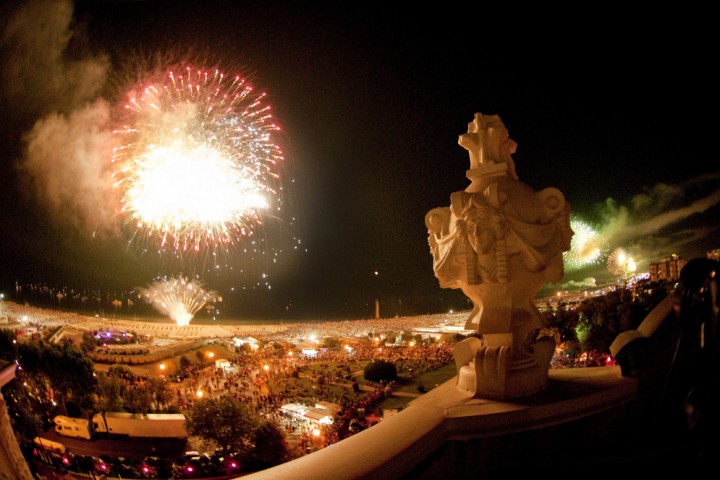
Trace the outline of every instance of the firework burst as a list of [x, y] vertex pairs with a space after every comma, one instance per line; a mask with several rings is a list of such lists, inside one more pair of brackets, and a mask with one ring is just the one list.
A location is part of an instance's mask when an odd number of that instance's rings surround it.
[[624, 276], [635, 271], [637, 267], [635, 262], [623, 249], [619, 248], [613, 251], [608, 257], [607, 267], [609, 272], [617, 276]]
[[280, 187], [279, 165], [283, 160], [282, 150], [273, 140], [279, 129], [274, 122], [263, 93], [256, 93], [248, 82], [238, 76], [227, 76], [217, 70], [209, 71], [192, 67], [167, 70], [163, 75], [146, 80], [140, 89], [129, 92], [119, 112], [118, 125], [114, 132], [119, 144], [113, 155], [114, 172], [121, 202], [121, 212], [134, 239], [151, 238], [162, 248], [171, 248], [179, 252], [204, 250], [232, 244], [242, 238], [249, 237], [262, 222], [262, 215], [270, 210]]
[[586, 223], [578, 219], [572, 219], [570, 223], [574, 234], [571, 241], [571, 246], [570, 250], [564, 253], [564, 260], [567, 267], [571, 269], [575, 269], [597, 263], [601, 260], [608, 250], [607, 242], [603, 236]]
[[139, 288], [138, 291], [140, 295], [161, 313], [167, 315], [176, 322], [178, 326], [187, 326], [201, 308], [207, 304], [222, 300], [216, 292], [206, 290], [200, 281], [187, 279], [181, 276], [176, 276], [157, 281], [146, 288]]

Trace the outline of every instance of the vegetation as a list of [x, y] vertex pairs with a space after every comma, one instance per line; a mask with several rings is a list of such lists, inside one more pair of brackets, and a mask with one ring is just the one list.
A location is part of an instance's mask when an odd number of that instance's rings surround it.
[[146, 414], [150, 412], [168, 411], [173, 409], [171, 403], [173, 399], [172, 393], [163, 379], [153, 378], [148, 378], [140, 382], [126, 365], [114, 365], [106, 372], [97, 372], [97, 409], [104, 411], [126, 411], [132, 413]]
[[213, 446], [219, 449], [226, 462], [227, 473], [231, 471], [230, 460], [239, 458], [241, 463], [248, 464], [261, 468], [281, 463], [287, 459], [290, 450], [284, 432], [276, 425], [262, 418], [245, 403], [227, 396], [215, 398], [206, 398], [197, 402], [186, 414], [187, 418], [186, 427], [189, 434], [201, 437], [207, 446]]
[[247, 469], [253, 471], [262, 470], [283, 463], [291, 458], [291, 451], [285, 433], [276, 423], [266, 420], [261, 420], [253, 432], [252, 439], [253, 448], [247, 456], [243, 465]]
[[583, 366], [602, 365], [602, 359], [608, 358], [610, 353], [609, 347], [619, 333], [632, 329], [636, 329], [655, 306], [670, 293], [673, 285], [665, 281], [637, 284], [634, 289], [625, 288], [613, 290], [602, 296], [587, 298], [573, 308], [561, 302], [553, 306], [548, 306], [543, 315], [548, 330], [552, 332], [558, 342], [565, 350], [566, 357], [564, 366]]
[[98, 388], [98, 408], [102, 411], [120, 411], [123, 407], [123, 396], [125, 388], [125, 384], [120, 377], [108, 373], [98, 372], [97, 376]]
[[18, 342], [15, 331], [4, 329], [0, 331], [0, 359], [18, 363], [15, 380], [4, 387], [3, 392], [7, 402], [8, 410], [14, 430], [20, 438], [31, 439], [47, 428], [49, 420], [55, 415], [56, 404], [62, 413], [67, 412], [68, 404], [76, 404], [83, 407], [92, 405], [92, 397], [96, 387], [93, 364], [80, 349], [68, 341], [57, 344], [49, 343], [44, 340], [25, 342]]
[[373, 360], [366, 365], [364, 369], [364, 376], [366, 380], [383, 383], [397, 380], [397, 370], [394, 364], [385, 360]]

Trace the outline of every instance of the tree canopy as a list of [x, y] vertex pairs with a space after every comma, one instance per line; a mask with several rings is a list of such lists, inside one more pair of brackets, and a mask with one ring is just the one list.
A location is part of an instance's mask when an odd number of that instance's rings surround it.
[[377, 382], [385, 382], [397, 380], [397, 367], [392, 363], [385, 360], [373, 360], [366, 365], [364, 369], [364, 378], [367, 380]]
[[232, 458], [240, 458], [244, 466], [259, 469], [279, 464], [288, 459], [290, 451], [285, 434], [275, 423], [264, 419], [246, 404], [227, 395], [216, 398], [206, 398], [199, 401], [186, 413], [186, 429], [189, 434], [201, 437], [206, 444], [211, 444], [221, 449], [227, 468], [230, 472], [230, 462]]
[[3, 392], [8, 404], [8, 410], [15, 432], [27, 438], [34, 438], [44, 427], [43, 418], [52, 418], [54, 405], [51, 401], [58, 400], [64, 405], [69, 399], [82, 406], [90, 406], [96, 383], [93, 363], [79, 348], [68, 342], [53, 344], [42, 340], [38, 341], [18, 342], [15, 331], [3, 329], [0, 333], [0, 357], [9, 361], [17, 361], [16, 380], [5, 386]]

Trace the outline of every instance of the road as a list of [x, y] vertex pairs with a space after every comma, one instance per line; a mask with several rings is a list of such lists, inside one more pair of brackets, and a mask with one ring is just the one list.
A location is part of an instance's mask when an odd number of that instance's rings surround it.
[[71, 452], [76, 455], [84, 455], [98, 457], [105, 455], [116, 457], [135, 458], [141, 458], [149, 456], [155, 456], [174, 460], [182, 456], [188, 449], [186, 440], [176, 439], [102, 439], [88, 440], [64, 437], [49, 429], [42, 437], [63, 444]]

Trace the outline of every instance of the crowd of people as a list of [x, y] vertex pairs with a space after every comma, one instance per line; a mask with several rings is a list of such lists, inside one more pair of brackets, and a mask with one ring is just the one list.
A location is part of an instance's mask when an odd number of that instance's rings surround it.
[[[375, 358], [395, 363], [399, 374], [408, 376], [417, 375], [445, 365], [452, 360], [452, 345], [433, 343], [426, 346], [413, 346], [379, 347], [371, 344], [348, 350], [319, 352], [313, 356], [277, 354], [272, 350], [258, 351], [228, 359], [224, 367], [211, 366], [201, 369], [193, 369], [189, 377], [176, 388], [177, 404], [181, 411], [192, 408], [193, 403], [206, 396], [214, 397], [228, 395], [247, 404], [267, 418], [274, 420], [284, 428], [299, 452], [332, 444], [344, 435], [343, 425], [323, 427], [320, 439], [313, 436], [313, 430], [318, 428], [318, 424], [282, 409], [286, 404], [302, 404], [313, 406], [326, 402], [338, 406], [339, 414], [345, 422], [357, 418], [372, 414], [380, 400], [392, 394], [392, 386], [363, 382], [362, 386], [356, 382], [364, 365]], [[314, 369], [319, 364], [322, 368]]]
[[[173, 402], [179, 411], [188, 411], [201, 397], [227, 395], [245, 403], [265, 417], [274, 420], [285, 429], [297, 456], [334, 443], [347, 434], [347, 424], [350, 419], [372, 414], [380, 400], [392, 394], [392, 385], [378, 385], [368, 382], [358, 384], [357, 379], [365, 364], [373, 359], [391, 361], [397, 368], [398, 375], [413, 376], [441, 367], [452, 360], [452, 346], [436, 341], [423, 345], [385, 345], [386, 333], [415, 332], [419, 329], [439, 331], [464, 320], [461, 315], [432, 315], [417, 317], [326, 322], [304, 322], [257, 325], [199, 325], [179, 326], [159, 320], [155, 322], [107, 319], [44, 309], [5, 301], [1, 307], [14, 324], [28, 325], [38, 329], [60, 327], [59, 331], [128, 331], [141, 338], [150, 337], [163, 346], [169, 342], [202, 339], [224, 344], [231, 351], [235, 349], [234, 338], [251, 338], [265, 344], [276, 342], [289, 346], [289, 351], [272, 348], [260, 349], [228, 358], [222, 367], [210, 362], [202, 368], [194, 366], [182, 382], [167, 382], [173, 393]], [[282, 408], [286, 404], [303, 404], [311, 407], [325, 401], [336, 406], [343, 425], [322, 426], [322, 436], [317, 435], [318, 424]], [[320, 348], [319, 335], [349, 341], [343, 348], [333, 349]], [[302, 344], [313, 344], [319, 346], [314, 353], [303, 355], [297, 347]], [[143, 378], [138, 378], [134, 385], [140, 385]]]
[[47, 326], [69, 325], [86, 330], [103, 330], [108, 329], [133, 331], [140, 335], [147, 335], [159, 338], [186, 339], [205, 339], [256, 336], [260, 336], [269, 341], [297, 341], [322, 331], [323, 336], [346, 337], [364, 337], [370, 332], [413, 331], [419, 328], [463, 324], [468, 312], [374, 319], [327, 321], [280, 322], [271, 322], [260, 324], [248, 324], [241, 321], [229, 321], [228, 323], [194, 324], [179, 326], [169, 318], [159, 317], [155, 319], [143, 320], [81, 315], [77, 313], [36, 307], [28, 304], [21, 304], [6, 300], [0, 302], [0, 313], [4, 312], [11, 321], [40, 327]]

